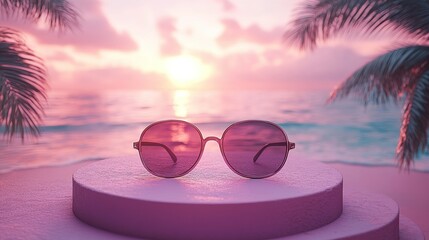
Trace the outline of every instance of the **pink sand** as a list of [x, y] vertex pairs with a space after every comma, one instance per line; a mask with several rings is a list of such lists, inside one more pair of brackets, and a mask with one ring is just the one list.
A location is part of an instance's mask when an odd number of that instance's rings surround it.
[[[1, 238], [10, 239], [131, 239], [91, 227], [79, 221], [72, 213], [72, 186], [71, 175], [79, 168], [89, 163], [81, 163], [68, 166], [25, 170], [0, 175], [0, 226]], [[399, 205], [402, 213], [418, 224], [427, 236], [429, 236], [429, 193], [427, 189], [429, 182], [429, 174], [416, 172], [400, 172], [394, 167], [366, 167], [336, 164], [331, 164], [344, 175], [344, 191], [369, 191], [386, 194], [395, 200]]]

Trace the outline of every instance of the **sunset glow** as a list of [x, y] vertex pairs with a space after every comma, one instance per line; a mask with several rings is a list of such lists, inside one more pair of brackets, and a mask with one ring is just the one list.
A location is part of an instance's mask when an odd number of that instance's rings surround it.
[[126, 3], [110, 0], [73, 0], [82, 17], [79, 29], [59, 34], [48, 30], [42, 23], [36, 25], [5, 18], [0, 21], [5, 25], [22, 31], [31, 48], [46, 61], [53, 90], [101, 91], [99, 82], [103, 82], [103, 91], [132, 89], [137, 90], [153, 89], [158, 90], [169, 90], [206, 89], [210, 90], [239, 89], [256, 90], [265, 89], [286, 90], [331, 89], [371, 58], [371, 53], [384, 50], [385, 40], [360, 39], [353, 41], [338, 38], [324, 44], [313, 52], [300, 52], [293, 46], [286, 45], [282, 38], [293, 11], [299, 0], [274, 0], [270, 1], [256, 0], [250, 4], [246, 0], [222, 1], [217, 0], [197, 1], [131, 1]]
[[193, 83], [199, 82], [205, 80], [209, 76], [210, 72], [210, 68], [202, 63], [199, 59], [189, 56], [180, 56], [176, 57], [168, 58], [165, 62], [165, 72], [171, 82], [176, 86], [180, 87], [184, 87], [188, 86]]

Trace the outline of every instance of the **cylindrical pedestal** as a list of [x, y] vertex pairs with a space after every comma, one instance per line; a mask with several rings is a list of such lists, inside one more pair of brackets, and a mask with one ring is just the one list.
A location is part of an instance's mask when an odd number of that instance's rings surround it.
[[89, 165], [77, 171], [73, 177], [73, 211], [78, 218], [91, 225], [118, 233], [152, 239], [267, 239], [285, 236], [321, 227], [337, 219], [342, 214], [342, 177], [340, 173], [324, 164], [296, 159], [290, 159], [279, 173], [267, 179], [258, 180], [242, 178], [230, 171], [223, 161], [220, 154], [208, 152], [192, 172], [183, 177], [175, 179], [164, 179], [150, 175], [143, 167], [138, 156], [103, 160]]

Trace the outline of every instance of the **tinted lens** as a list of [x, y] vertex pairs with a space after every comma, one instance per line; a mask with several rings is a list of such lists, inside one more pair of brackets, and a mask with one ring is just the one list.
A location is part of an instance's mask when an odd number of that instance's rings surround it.
[[222, 147], [224, 155], [229, 166], [238, 173], [243, 176], [253, 178], [262, 178], [270, 176], [280, 170], [286, 160], [288, 151], [287, 148], [287, 138], [282, 129], [276, 125], [268, 122], [256, 121], [247, 121], [234, 124], [227, 129], [222, 138]]
[[140, 156], [144, 165], [149, 171], [155, 175], [163, 177], [176, 177], [184, 175], [192, 169], [199, 159], [202, 147], [202, 138], [200, 132], [196, 127], [189, 123], [181, 121], [166, 121], [153, 124], [144, 131], [140, 139]]

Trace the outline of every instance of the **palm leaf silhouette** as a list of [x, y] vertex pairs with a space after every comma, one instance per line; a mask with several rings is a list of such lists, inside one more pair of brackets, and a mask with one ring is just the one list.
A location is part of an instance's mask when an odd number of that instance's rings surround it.
[[[402, 123], [399, 140], [396, 151], [396, 155], [400, 165], [408, 168], [419, 151], [424, 151], [428, 145], [427, 132], [429, 128], [429, 45], [411, 45], [401, 47], [381, 55], [358, 70], [338, 87], [330, 96], [329, 101], [333, 101], [354, 94], [361, 98], [364, 102], [385, 103], [390, 100], [397, 100], [405, 95], [405, 102]], [[419, 43], [428, 41], [429, 33], [429, 1], [423, 0], [408, 1], [407, 0], [313, 0], [308, 1], [299, 8], [298, 15], [291, 23], [291, 28], [285, 34], [285, 40], [303, 49], [313, 49], [322, 41], [341, 33], [347, 33], [352, 29], [361, 34], [369, 35], [387, 31], [399, 35], [405, 35]]]
[[329, 101], [345, 97], [353, 93], [364, 100], [365, 103], [371, 102], [380, 103], [385, 103], [390, 100], [396, 100], [401, 97], [404, 93], [411, 92], [418, 79], [429, 65], [429, 46], [424, 46], [417, 45], [413, 46], [408, 46], [393, 50], [375, 59], [356, 71], [337, 88], [330, 96]]
[[427, 145], [427, 130], [429, 126], [429, 71], [426, 71], [418, 80], [418, 82], [407, 97], [404, 110], [403, 118], [397, 151], [398, 158], [403, 160], [399, 164], [406, 164], [409, 166], [415, 155], [419, 150], [424, 151]]
[[[0, 126], [4, 126], [4, 132], [11, 140], [15, 134], [19, 134], [22, 140], [29, 134], [36, 136], [39, 134], [39, 126], [42, 120], [43, 110], [43, 102], [46, 98], [45, 92], [47, 85], [45, 68], [42, 60], [38, 57], [33, 52], [20, 37], [18, 32], [12, 29], [4, 27], [0, 27]], [[7, 15], [18, 14], [28, 19], [37, 21], [43, 18], [47, 21], [52, 29], [69, 29], [77, 25], [78, 14], [67, 0], [0, 0], [0, 10]]]
[[429, 29], [429, 2], [424, 0], [419, 0], [410, 2], [409, 0], [309, 0], [298, 9], [296, 18], [291, 22], [292, 28], [285, 32], [285, 40], [296, 45], [303, 49], [311, 49], [317, 46], [318, 41], [327, 39], [343, 31], [347, 31], [354, 27], [360, 34], [373, 34], [381, 32], [390, 31], [399, 35], [409, 35], [417, 39], [427, 40]]
[[43, 18], [48, 22], [51, 29], [70, 29], [76, 26], [78, 22], [79, 15], [70, 3], [69, 1], [65, 0], [0, 0], [0, 7], [6, 15], [20, 14], [26, 18], [32, 20], [37, 21]]
[[42, 61], [24, 44], [15, 31], [5, 28], [0, 28], [0, 107], [1, 113], [0, 124], [4, 124], [6, 128], [5, 133], [12, 136], [19, 131], [23, 139], [26, 132], [36, 135], [39, 133], [37, 126], [39, 125], [43, 111], [41, 102], [45, 97], [45, 92], [46, 81], [44, 77], [45, 73], [44, 67]]

